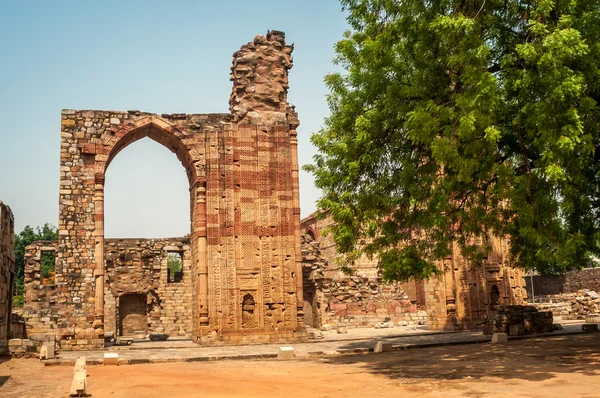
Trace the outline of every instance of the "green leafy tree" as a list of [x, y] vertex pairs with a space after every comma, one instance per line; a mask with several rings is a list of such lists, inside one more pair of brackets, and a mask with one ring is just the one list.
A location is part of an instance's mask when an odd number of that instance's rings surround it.
[[600, 124], [600, 0], [431, 0], [341, 0], [351, 28], [336, 45], [336, 61], [344, 71], [326, 76], [331, 114], [322, 130], [310, 138], [320, 152], [309, 167], [323, 193], [318, 206], [327, 211], [337, 223], [330, 231], [347, 264], [361, 253], [378, 254], [387, 280], [429, 276], [437, 271], [433, 262], [448, 255], [454, 243], [474, 262], [486, 256], [484, 241], [493, 235], [510, 237], [513, 263], [528, 268], [557, 271], [581, 267], [598, 251], [600, 195]]
[[[23, 299], [24, 279], [25, 257], [25, 248], [35, 241], [45, 240], [50, 241], [55, 241], [59, 238], [57, 228], [46, 222], [42, 227], [37, 227], [34, 229], [28, 225], [20, 233], [16, 234], [15, 239], [15, 305], [22, 306]], [[54, 253], [43, 253], [41, 263], [42, 278], [46, 278], [50, 277], [50, 273], [54, 271], [55, 265], [55, 257]]]

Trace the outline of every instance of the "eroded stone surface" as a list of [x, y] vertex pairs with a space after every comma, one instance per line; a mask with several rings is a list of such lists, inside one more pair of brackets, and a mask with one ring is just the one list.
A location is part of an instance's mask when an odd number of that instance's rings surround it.
[[[61, 133], [58, 243], [51, 246], [56, 252], [56, 280], [52, 287], [42, 287], [37, 278], [37, 257], [44, 243], [35, 243], [30, 249], [25, 318], [29, 320], [28, 328], [57, 334], [62, 346], [72, 350], [103, 344], [104, 331], [122, 332], [118, 311], [127, 299], [130, 315], [120, 321], [135, 331], [144, 325], [142, 302], [146, 298], [147, 331], [187, 336], [206, 344], [296, 341], [306, 338], [303, 321], [297, 146], [296, 130], [299, 122], [293, 106], [287, 102], [288, 72], [291, 67], [292, 46], [286, 46], [283, 32], [271, 31], [265, 37], [259, 36], [235, 54], [232, 69], [233, 90], [230, 103], [232, 114], [154, 114], [137, 111], [63, 110], [61, 116]], [[104, 239], [104, 195], [105, 173], [113, 158], [126, 146], [147, 136], [173, 151], [185, 167], [190, 186], [191, 233], [174, 245], [183, 253], [183, 279], [177, 287], [165, 280], [164, 254], [172, 250], [158, 242], [116, 242]]]
[[324, 235], [320, 232], [333, 224], [331, 217], [319, 218], [314, 214], [302, 220], [305, 316], [306, 323], [315, 327], [326, 323], [347, 325], [376, 326], [390, 321], [411, 327], [425, 322], [429, 330], [448, 330], [481, 328], [481, 324], [494, 318], [497, 311], [505, 306], [523, 304], [527, 296], [524, 285], [523, 272], [510, 266], [507, 241], [496, 237], [487, 242], [492, 250], [482, 266], [472, 264], [461, 255], [456, 246], [450, 258], [437, 263], [443, 275], [426, 281], [410, 281], [406, 283], [384, 283], [381, 278], [377, 258], [362, 257], [355, 262], [352, 276], [345, 275], [335, 261], [339, 256], [331, 235]]

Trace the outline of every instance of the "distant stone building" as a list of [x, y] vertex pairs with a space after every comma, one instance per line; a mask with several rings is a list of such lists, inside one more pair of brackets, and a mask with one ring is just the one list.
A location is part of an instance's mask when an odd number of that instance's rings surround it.
[[377, 258], [362, 257], [353, 265], [354, 273], [350, 276], [344, 274], [335, 261], [339, 256], [332, 238], [321, 233], [334, 223], [330, 217], [319, 219], [315, 213], [302, 220], [304, 279], [304, 299], [306, 323], [315, 326], [325, 323], [340, 323], [369, 326], [388, 318], [393, 321], [403, 320], [414, 321], [423, 319], [430, 330], [476, 329], [501, 306], [523, 304], [527, 296], [524, 285], [523, 272], [519, 269], [511, 267], [508, 261], [508, 244], [505, 240], [497, 238], [490, 242], [492, 251], [482, 266], [475, 266], [460, 255], [458, 248], [454, 249], [452, 256], [438, 263], [442, 275], [425, 281], [411, 281], [404, 283], [384, 283], [381, 278]]
[[14, 230], [14, 219], [12, 211], [7, 205], [0, 201], [0, 355], [8, 353], [8, 340], [10, 337], [12, 305], [12, 300], [14, 287], [15, 267], [15, 260], [14, 247], [15, 243]]
[[[297, 143], [298, 118], [293, 106], [287, 102], [288, 72], [292, 66], [292, 46], [286, 45], [284, 32], [272, 31], [265, 36], [258, 36], [235, 53], [231, 73], [233, 84], [229, 114], [154, 114], [137, 111], [62, 110], [61, 121], [59, 239], [57, 243], [38, 242], [27, 248], [25, 319], [30, 332], [55, 334], [63, 349], [102, 347], [105, 330], [126, 336], [136, 332], [188, 336], [201, 344], [245, 343], [304, 340], [306, 334], [303, 321]], [[106, 171], [114, 157], [128, 145], [147, 136], [173, 151], [186, 169], [190, 189], [191, 231], [187, 237], [171, 239], [108, 240], [104, 238], [104, 191]], [[50, 286], [42, 284], [38, 273], [43, 251], [56, 251], [56, 282]], [[169, 267], [169, 256], [178, 256], [182, 262], [181, 269], [174, 272]]]

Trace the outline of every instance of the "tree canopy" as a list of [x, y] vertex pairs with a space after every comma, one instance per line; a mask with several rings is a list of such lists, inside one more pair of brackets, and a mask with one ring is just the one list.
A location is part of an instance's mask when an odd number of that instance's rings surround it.
[[308, 169], [323, 192], [318, 207], [328, 211], [337, 224], [331, 230], [339, 251], [349, 263], [361, 253], [378, 254], [387, 280], [400, 280], [412, 277], [428, 277], [437, 270], [434, 261], [448, 256], [454, 243], [459, 246], [463, 254], [475, 262], [485, 257], [486, 245], [477, 245], [493, 235], [510, 238], [512, 263], [530, 269], [561, 271], [581, 267], [599, 252], [600, 168], [599, 122], [600, 118], [600, 0], [341, 0], [351, 28], [336, 45], [336, 62], [344, 71], [326, 76], [331, 114], [322, 130], [310, 138], [320, 151]]

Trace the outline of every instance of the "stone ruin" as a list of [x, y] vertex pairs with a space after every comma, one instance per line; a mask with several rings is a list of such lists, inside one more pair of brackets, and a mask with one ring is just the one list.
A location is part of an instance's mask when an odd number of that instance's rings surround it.
[[[292, 65], [292, 46], [286, 45], [284, 32], [272, 31], [258, 36], [235, 53], [231, 73], [233, 87], [229, 103], [231, 114], [155, 114], [136, 111], [63, 110], [61, 118], [60, 176], [58, 242], [37, 242], [27, 248], [24, 316], [28, 332], [55, 335], [62, 349], [81, 349], [102, 347], [104, 334], [129, 335], [135, 332], [186, 336], [201, 344], [251, 343], [304, 340], [306, 336], [303, 318], [297, 142], [298, 115], [287, 101], [288, 73]], [[190, 184], [191, 231], [187, 237], [169, 239], [104, 239], [104, 192], [106, 171], [114, 157], [128, 145], [147, 136], [173, 151], [184, 166]], [[43, 251], [54, 251], [56, 255], [55, 283], [45, 286], [40, 279], [40, 262]], [[167, 265], [170, 254], [182, 258], [182, 269], [172, 276]]]
[[0, 200], [0, 355], [8, 353], [8, 343], [11, 327], [12, 301], [15, 277], [15, 259], [14, 246], [15, 242], [14, 229], [14, 218], [11, 209]]
[[305, 323], [313, 327], [328, 324], [350, 326], [371, 326], [398, 322], [402, 325], [426, 323], [428, 330], [453, 330], [482, 328], [504, 306], [524, 304], [527, 296], [524, 286], [523, 272], [519, 269], [511, 267], [508, 261], [508, 244], [504, 239], [496, 238], [489, 242], [492, 250], [482, 266], [472, 264], [460, 255], [456, 247], [451, 257], [437, 263], [443, 274], [425, 281], [413, 280], [403, 283], [384, 283], [381, 278], [377, 258], [362, 257], [355, 262], [352, 275], [345, 275], [336, 261], [339, 255], [332, 237], [321, 232], [334, 223], [330, 216], [318, 217], [316, 213], [302, 220], [304, 280], [304, 303]]

